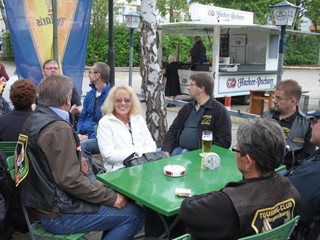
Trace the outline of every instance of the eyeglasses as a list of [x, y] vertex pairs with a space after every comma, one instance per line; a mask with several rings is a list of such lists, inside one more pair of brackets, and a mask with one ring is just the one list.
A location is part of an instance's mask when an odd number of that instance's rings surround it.
[[310, 120], [312, 121], [311, 124], [313, 126], [315, 125], [320, 122], [318, 122], [318, 117], [317, 119], [316, 117]]
[[131, 99], [129, 98], [123, 98], [125, 99], [121, 98], [116, 98], [115, 101], [117, 103], [123, 103], [121, 102], [127, 103], [131, 103]]
[[291, 97], [286, 98], [282, 98], [278, 96], [273, 96], [272, 99], [277, 102], [282, 102], [280, 101], [291, 99]]
[[57, 67], [50, 67], [46, 68], [43, 68], [50, 71], [51, 70], [55, 70], [56, 71], [60, 69]]
[[89, 71], [89, 74], [95, 73], [95, 74], [99, 72], [93, 71], [95, 72]]
[[233, 146], [232, 146], [231, 150], [234, 152], [236, 152], [240, 154], [241, 156], [242, 157], [246, 155], [246, 154], [242, 152], [238, 149], [237, 150], [237, 146], [235, 145]]

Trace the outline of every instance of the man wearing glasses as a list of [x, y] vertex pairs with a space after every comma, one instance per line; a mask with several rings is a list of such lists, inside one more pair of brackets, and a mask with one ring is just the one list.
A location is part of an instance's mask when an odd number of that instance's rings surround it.
[[[47, 77], [53, 75], [57, 75], [61, 74], [60, 71], [60, 69], [58, 63], [53, 59], [48, 59], [50, 60], [46, 60], [43, 65], [43, 73], [44, 77]], [[71, 109], [76, 109], [77, 111], [70, 110], [70, 112], [74, 115], [78, 116], [80, 114], [81, 110], [81, 101], [80, 96], [77, 91], [75, 87], [76, 86], [73, 86], [71, 102]], [[78, 108], [74, 108], [77, 106], [78, 106]]]
[[229, 148], [231, 144], [231, 120], [226, 108], [212, 97], [213, 93], [213, 78], [206, 73], [198, 73], [191, 75], [191, 82], [188, 87], [189, 93], [193, 100], [189, 103], [183, 106], [166, 134], [163, 143], [162, 150], [165, 151], [168, 157], [176, 155], [201, 148], [202, 134], [203, 130], [208, 130], [212, 131], [213, 135], [212, 143], [223, 148]]
[[84, 100], [83, 104], [83, 108], [79, 117], [77, 125], [77, 131], [78, 135], [81, 145], [82, 150], [88, 158], [91, 164], [92, 162], [92, 154], [100, 154], [96, 138], [96, 134], [94, 128], [98, 123], [102, 116], [101, 107], [107, 96], [111, 87], [111, 86], [108, 82], [110, 74], [110, 69], [108, 64], [101, 62], [97, 62], [90, 68], [89, 72], [90, 86], [92, 88], [87, 94]]
[[276, 120], [282, 128], [285, 134], [287, 146], [286, 153], [283, 164], [289, 169], [296, 165], [304, 159], [310, 156], [315, 151], [315, 147], [310, 143], [311, 131], [310, 127], [311, 123], [311, 120], [299, 110], [298, 105], [302, 92], [301, 87], [295, 80], [285, 80], [280, 82], [276, 85], [273, 99], [274, 107], [268, 111], [262, 114], [261, 118], [267, 118]]

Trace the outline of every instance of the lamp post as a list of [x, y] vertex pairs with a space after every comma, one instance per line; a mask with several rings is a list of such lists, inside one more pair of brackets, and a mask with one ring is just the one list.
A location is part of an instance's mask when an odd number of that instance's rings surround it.
[[289, 27], [293, 26], [296, 16], [296, 12], [299, 7], [287, 1], [283, 1], [279, 3], [269, 7], [274, 10], [275, 25], [277, 26], [281, 26], [281, 33], [279, 45], [279, 53], [278, 64], [277, 79], [277, 83], [281, 81], [282, 77], [283, 57], [285, 49], [285, 39], [286, 27], [289, 26]]
[[109, 40], [108, 57], [108, 61], [110, 69], [110, 73], [109, 80], [110, 85], [113, 86], [115, 85], [115, 67], [114, 40], [114, 31], [113, 26], [114, 22], [113, 9], [113, 0], [109, 0], [109, 26]]
[[134, 29], [138, 28], [138, 26], [140, 22], [140, 15], [130, 12], [132, 13], [125, 14], [126, 25], [130, 30], [130, 49], [129, 68], [129, 86], [132, 86], [132, 75], [133, 59], [133, 55], [134, 37]]

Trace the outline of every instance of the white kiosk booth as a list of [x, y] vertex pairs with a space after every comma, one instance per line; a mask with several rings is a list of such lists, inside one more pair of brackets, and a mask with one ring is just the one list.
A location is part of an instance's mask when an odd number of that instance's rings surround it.
[[267, 90], [272, 88], [276, 83], [280, 29], [274, 26], [262, 25], [253, 24], [253, 13], [249, 12], [204, 5], [198, 4], [191, 4], [190, 10], [192, 21], [188, 22], [162, 23], [159, 27], [160, 44], [159, 55], [162, 60], [162, 34], [202, 36], [211, 36], [213, 40], [212, 49], [212, 56], [207, 57], [213, 61], [207, 63], [197, 64], [195, 70], [191, 70], [191, 62], [179, 62], [179, 73], [181, 90], [183, 94], [188, 94], [187, 88], [191, 81], [189, 76], [196, 72], [207, 72], [211, 74], [215, 80], [214, 85], [214, 97], [235, 96], [239, 97], [242, 103], [248, 103], [249, 99], [250, 90]]

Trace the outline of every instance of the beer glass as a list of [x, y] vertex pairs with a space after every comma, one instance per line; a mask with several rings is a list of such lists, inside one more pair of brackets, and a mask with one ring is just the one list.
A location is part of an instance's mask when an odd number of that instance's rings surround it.
[[205, 129], [202, 133], [202, 157], [206, 157], [204, 156], [211, 151], [213, 136], [212, 131], [206, 130]]

